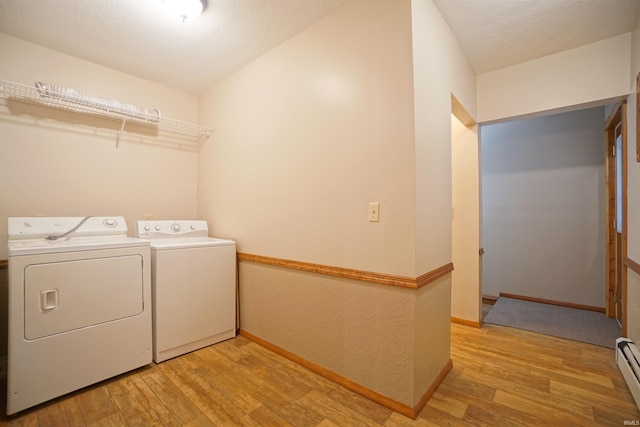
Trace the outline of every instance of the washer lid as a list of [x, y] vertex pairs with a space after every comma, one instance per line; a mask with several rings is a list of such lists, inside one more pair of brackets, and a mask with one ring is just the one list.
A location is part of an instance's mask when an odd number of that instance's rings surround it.
[[231, 240], [207, 237], [195, 237], [191, 238], [177, 238], [155, 239], [149, 240], [152, 249], [159, 250], [166, 250], [181, 249], [196, 248], [222, 246], [235, 246], [236, 242]]

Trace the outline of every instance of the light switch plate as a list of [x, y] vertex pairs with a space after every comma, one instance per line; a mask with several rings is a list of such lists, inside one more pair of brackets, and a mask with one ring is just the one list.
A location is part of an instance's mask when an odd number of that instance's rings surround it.
[[379, 222], [379, 202], [370, 202], [369, 205], [369, 212], [368, 219], [369, 217], [369, 222]]

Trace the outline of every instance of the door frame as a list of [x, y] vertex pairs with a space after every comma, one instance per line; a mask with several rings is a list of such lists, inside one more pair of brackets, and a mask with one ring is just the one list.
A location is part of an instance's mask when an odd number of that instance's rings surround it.
[[[605, 165], [606, 187], [606, 315], [610, 318], [616, 317], [616, 233], [617, 233], [615, 224], [616, 212], [615, 200], [616, 190], [616, 159], [614, 154], [616, 141], [615, 130], [619, 123], [621, 124], [622, 144], [622, 217], [621, 252], [622, 260], [626, 260], [627, 252], [627, 124], [627, 103], [625, 99], [614, 106], [605, 123]], [[622, 335], [627, 336], [627, 265], [622, 261], [621, 266], [621, 313]]]

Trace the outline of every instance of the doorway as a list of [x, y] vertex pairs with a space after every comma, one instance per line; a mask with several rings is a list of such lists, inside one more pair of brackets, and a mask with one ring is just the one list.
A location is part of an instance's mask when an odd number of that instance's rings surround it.
[[605, 312], [607, 263], [605, 219], [607, 208], [605, 173], [606, 158], [603, 149], [605, 117], [604, 105], [552, 114], [545, 114], [493, 124], [482, 124], [480, 131], [481, 146], [483, 243], [486, 252], [483, 256], [483, 294], [495, 297], [507, 294], [525, 299], [542, 300], [560, 305]]
[[627, 254], [627, 170], [626, 166], [627, 146], [626, 117], [627, 103], [623, 101], [614, 106], [605, 123], [606, 173], [607, 211], [606, 215], [607, 225], [607, 237], [606, 312], [608, 317], [617, 319], [622, 328], [622, 335], [626, 337], [626, 276], [624, 260]]
[[481, 222], [479, 153], [477, 124], [459, 101], [451, 93], [452, 205], [451, 215], [452, 233], [452, 260], [456, 268], [452, 274], [451, 299], [451, 321], [479, 328], [482, 323], [482, 305], [481, 258], [478, 251], [481, 246]]

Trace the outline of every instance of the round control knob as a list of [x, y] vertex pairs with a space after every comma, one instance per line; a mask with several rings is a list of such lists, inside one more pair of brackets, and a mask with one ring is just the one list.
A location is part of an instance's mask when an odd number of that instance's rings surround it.
[[161, 226], [159, 225], [157, 225], [154, 227], [156, 231], [160, 231], [161, 230]]
[[148, 226], [144, 226], [144, 230], [146, 231], [150, 231], [150, 227]]
[[191, 225], [190, 228], [192, 230], [196, 230], [196, 226], [195, 225]]
[[117, 225], [117, 221], [114, 219], [105, 219], [103, 222], [104, 226], [111, 228], [115, 227]]
[[179, 232], [181, 228], [180, 226], [181, 225], [177, 223], [173, 223], [171, 226], [172, 231], [177, 232]]

